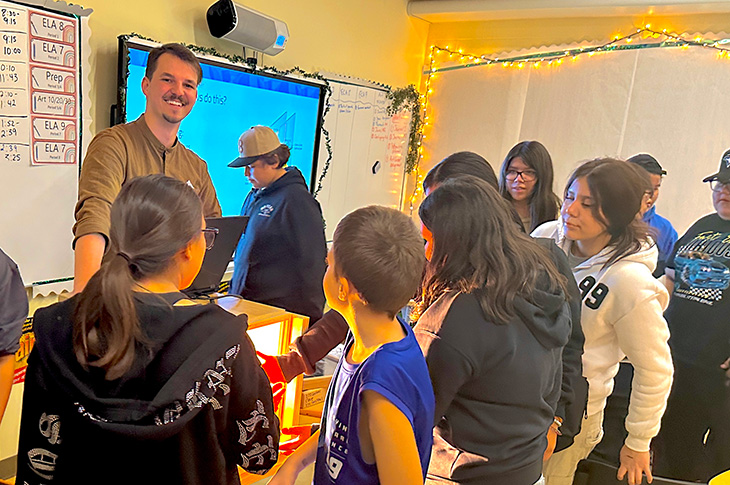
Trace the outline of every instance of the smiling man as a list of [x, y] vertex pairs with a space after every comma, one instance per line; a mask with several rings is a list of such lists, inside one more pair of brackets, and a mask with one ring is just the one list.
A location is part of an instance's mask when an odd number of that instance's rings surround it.
[[197, 98], [197, 89], [202, 79], [202, 70], [194, 54], [180, 44], [170, 43], [154, 49], [150, 52], [141, 88], [147, 99], [145, 112], [135, 121], [103, 130], [91, 141], [81, 168], [78, 199], [75, 211], [74, 240], [75, 261], [74, 270], [74, 293], [81, 291], [100, 266], [108, 241], [110, 208], [123, 184], [134, 177], [158, 173], [164, 174], [189, 183], [199, 195], [203, 203], [205, 217], [217, 217], [222, 213], [205, 162], [178, 141], [177, 135], [181, 121], [189, 114]]
[[319, 204], [310, 193], [301, 172], [296, 167], [286, 167], [291, 149], [281, 142], [272, 128], [255, 125], [239, 137], [239, 156], [228, 167], [245, 167], [245, 174], [253, 187], [244, 201], [241, 214], [249, 217], [249, 222], [236, 250], [233, 276], [231, 280], [231, 292], [250, 300], [275, 306], [310, 317], [310, 324], [321, 318], [325, 301], [322, 281], [326, 268], [326, 246], [322, 213]]

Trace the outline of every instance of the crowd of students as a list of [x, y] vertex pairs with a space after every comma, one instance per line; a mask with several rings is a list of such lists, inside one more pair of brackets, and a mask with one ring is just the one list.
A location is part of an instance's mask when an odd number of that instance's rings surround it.
[[[329, 387], [320, 428], [285, 461], [269, 483], [290, 484], [313, 462], [315, 484], [389, 483], [550, 485], [571, 484], [579, 461], [587, 458], [606, 433], [619, 445], [606, 456], [617, 465], [617, 478], [633, 485], [655, 475], [701, 482], [730, 467], [730, 327], [727, 323], [730, 277], [730, 151], [723, 156], [718, 173], [708, 176], [716, 212], [697, 221], [675, 245], [676, 233], [653, 209], [664, 172], [656, 160], [644, 153], [627, 161], [605, 158], [583, 162], [568, 178], [561, 199], [553, 191], [553, 165], [548, 151], [538, 141], [525, 141], [510, 149], [497, 176], [487, 160], [472, 152], [456, 152], [434, 166], [424, 180], [425, 198], [419, 208], [420, 232], [408, 215], [375, 205], [353, 211], [337, 224], [322, 283], [319, 266], [298, 279], [315, 278], [331, 309], [297, 341], [297, 350], [278, 358], [286, 379], [312, 369], [315, 362], [344, 339], [344, 350]], [[269, 383], [246, 333], [246, 316], [235, 317], [218, 306], [190, 301], [181, 292], [198, 274], [205, 252], [215, 243], [215, 231], [206, 228], [207, 200], [190, 182], [155, 173], [125, 180], [109, 209], [109, 225], [98, 225], [106, 255], [77, 296], [35, 312], [36, 343], [27, 368], [16, 483], [239, 483], [238, 466], [252, 473], [267, 473], [279, 460], [279, 427]], [[273, 137], [265, 150], [242, 148], [238, 163], [259, 178], [284, 168], [287, 156]], [[15, 328], [26, 294], [2, 290], [5, 318], [0, 325], [1, 355], [13, 351]], [[169, 117], [189, 104], [184, 95], [170, 97], [160, 88], [165, 102], [126, 129], [149, 127], [140, 137], [156, 136], [147, 122], [155, 116], [176, 128], [183, 116]], [[624, 416], [603, 420], [620, 366], [634, 370]], [[192, 90], [198, 72], [184, 62], [177, 68], [169, 50], [160, 53], [163, 84], [179, 67], [189, 79], [180, 91]], [[2, 254], [2, 281], [21, 289], [16, 266]], [[153, 69], [143, 87], [154, 93], [158, 79]], [[666, 267], [660, 280], [653, 275], [659, 260]], [[271, 135], [253, 127], [252, 137]]]

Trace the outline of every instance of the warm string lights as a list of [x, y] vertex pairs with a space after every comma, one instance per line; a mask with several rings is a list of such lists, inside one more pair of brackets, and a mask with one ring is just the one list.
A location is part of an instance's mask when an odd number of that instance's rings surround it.
[[[600, 53], [653, 48], [682, 48], [697, 47], [716, 50], [719, 58], [730, 58], [730, 39], [707, 39], [697, 36], [690, 39], [664, 29], [660, 30], [652, 29], [651, 24], [647, 24], [627, 35], [615, 35], [611, 41], [595, 46], [586, 46], [507, 57], [494, 57], [464, 53], [463, 49], [453, 49], [448, 46], [443, 47], [432, 45], [429, 52], [428, 69], [423, 72], [426, 76], [424, 88], [420, 96], [423, 118], [423, 124], [418, 137], [418, 158], [415, 165], [416, 185], [409, 200], [411, 213], [423, 191], [422, 185], [425, 174], [419, 169], [424, 157], [424, 144], [431, 121], [429, 104], [433, 89], [432, 81], [437, 74], [453, 70], [482, 66], [523, 69], [528, 68], [538, 69], [543, 67], [556, 68], [568, 60], [574, 62], [583, 56], [591, 57]], [[439, 56], [438, 62], [448, 64], [442, 67], [435, 66]]]

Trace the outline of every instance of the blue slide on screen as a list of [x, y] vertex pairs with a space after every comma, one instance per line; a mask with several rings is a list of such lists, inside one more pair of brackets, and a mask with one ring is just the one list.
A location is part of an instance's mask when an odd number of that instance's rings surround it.
[[[280, 141], [290, 147], [291, 155], [288, 165], [298, 167], [310, 188], [312, 184], [312, 172], [318, 128], [321, 91], [318, 87], [286, 80], [248, 73], [235, 69], [208, 64], [203, 61], [201, 65], [203, 72], [203, 79], [198, 89], [198, 98], [190, 114], [182, 121], [178, 136], [181, 142], [206, 161], [224, 216], [239, 215], [243, 201], [251, 186], [244, 174], [244, 168], [229, 168], [227, 164], [238, 157], [238, 137], [246, 130], [255, 125], [269, 126], [278, 134]], [[145, 110], [145, 99], [140, 86], [144, 75], [148, 52], [130, 46], [127, 85], [126, 114], [128, 122], [137, 119]]]

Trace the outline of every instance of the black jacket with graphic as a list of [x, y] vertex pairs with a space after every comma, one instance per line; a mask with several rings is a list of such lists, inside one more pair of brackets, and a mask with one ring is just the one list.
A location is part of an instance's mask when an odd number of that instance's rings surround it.
[[104, 372], [97, 368], [84, 369], [77, 361], [72, 348], [72, 321], [75, 298], [38, 310], [34, 317], [35, 346], [29, 358], [23, 401], [16, 484], [76, 483], [172, 483], [239, 484], [237, 465], [253, 473], [264, 473], [274, 465], [278, 456], [279, 423], [274, 413], [270, 385], [246, 333], [246, 318], [234, 316], [216, 305], [194, 305], [181, 294], [139, 294], [135, 298], [142, 330], [148, 341], [146, 348], [139, 348], [132, 368], [120, 379], [105, 381]]
[[231, 292], [250, 300], [283, 308], [289, 311], [309, 316], [312, 323], [322, 318], [325, 299], [321, 281], [326, 269], [326, 247], [323, 218], [320, 206], [309, 192], [301, 172], [293, 167], [289, 167], [284, 175], [265, 188], [252, 190], [245, 199], [241, 214], [251, 217], [236, 250], [234, 262], [234, 272], [231, 282]]

